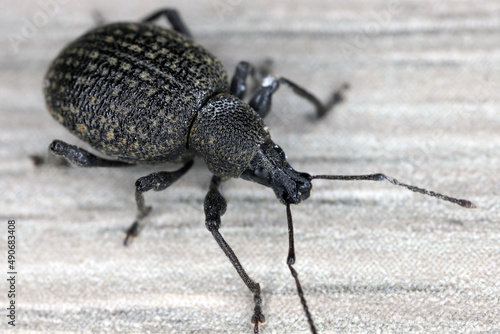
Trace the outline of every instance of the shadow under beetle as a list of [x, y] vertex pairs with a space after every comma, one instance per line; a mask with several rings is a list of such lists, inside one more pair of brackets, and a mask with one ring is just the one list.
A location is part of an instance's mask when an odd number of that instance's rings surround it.
[[[52, 116], [74, 134], [114, 160], [101, 158], [85, 150], [55, 139], [49, 147], [52, 152], [81, 167], [117, 167], [168, 162], [184, 163], [183, 167], [175, 171], [156, 172], [137, 179], [135, 195], [138, 211], [136, 220], [128, 230], [124, 243], [138, 234], [140, 222], [152, 208], [145, 205], [143, 193], [150, 190], [165, 190], [191, 168], [194, 156], [202, 156], [213, 175], [204, 203], [206, 226], [254, 296], [255, 307], [251, 321], [254, 325], [254, 332], [258, 333], [259, 323], [264, 323], [260, 285], [250, 278], [232, 250], [220, 233], [221, 217], [226, 211], [226, 202], [219, 189], [222, 181], [231, 178], [241, 178], [272, 188], [280, 202], [286, 206], [289, 238], [289, 249], [287, 264], [293, 277], [311, 332], [317, 332], [296, 272], [293, 267], [295, 260], [291, 206], [309, 198], [313, 179], [387, 181], [415, 192], [436, 197], [469, 208], [476, 207], [470, 201], [454, 198], [403, 183], [383, 174], [357, 175], [312, 175], [294, 170], [288, 163], [282, 149], [272, 141], [263, 119], [270, 111], [272, 96], [281, 85], [289, 86], [295, 93], [315, 106], [318, 118], [323, 117], [334, 105], [342, 100], [342, 86], [325, 105], [313, 95], [288, 79], [267, 76], [253, 93], [248, 103], [243, 102], [247, 88], [246, 78], [258, 76], [256, 69], [247, 62], [240, 62], [230, 84], [225, 70], [219, 60], [201, 46], [194, 42], [189, 31], [175, 10], [167, 9], [156, 12], [141, 23], [116, 23], [104, 25], [91, 30], [67, 46], [54, 60], [45, 76], [44, 89], [47, 107]], [[150, 23], [164, 15], [174, 30], [165, 29]]]

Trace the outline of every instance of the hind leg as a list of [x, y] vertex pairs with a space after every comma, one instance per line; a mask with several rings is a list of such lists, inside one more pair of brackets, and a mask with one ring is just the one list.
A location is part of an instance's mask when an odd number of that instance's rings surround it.
[[185, 24], [182, 20], [178, 12], [173, 9], [168, 8], [157, 11], [143, 19], [143, 22], [152, 22], [158, 19], [163, 16], [168, 20], [174, 30], [188, 37], [192, 37], [191, 33]]

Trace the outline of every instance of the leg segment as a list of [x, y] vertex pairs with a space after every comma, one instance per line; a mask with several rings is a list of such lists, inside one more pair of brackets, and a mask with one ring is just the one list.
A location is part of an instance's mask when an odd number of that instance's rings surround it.
[[261, 87], [256, 92], [248, 104], [263, 118], [268, 114], [271, 108], [272, 95], [279, 88], [280, 84], [284, 84], [291, 88], [294, 93], [303, 98], [314, 105], [316, 109], [316, 114], [317, 118], [322, 118], [337, 104], [344, 100], [342, 92], [347, 89], [349, 85], [345, 84], [331, 95], [331, 97], [326, 104], [321, 103], [315, 96], [295, 83], [285, 78], [266, 77], [263, 81]]
[[83, 149], [73, 145], [70, 145], [62, 141], [58, 140], [54, 140], [49, 146], [49, 150], [55, 155], [64, 157], [73, 164], [79, 167], [123, 167], [132, 166], [134, 165], [125, 162], [110, 160], [101, 158]]
[[152, 22], [163, 16], [169, 21], [172, 26], [174, 30], [188, 37], [192, 37], [192, 36], [184, 22], [182, 20], [179, 14], [176, 10], [172, 9], [162, 9], [150, 15], [143, 20], [143, 22]]
[[169, 172], [156, 172], [140, 178], [136, 181], [135, 186], [136, 186], [135, 197], [138, 211], [137, 214], [136, 221], [127, 229], [124, 244], [126, 246], [130, 237], [134, 237], [138, 235], [140, 225], [140, 221], [151, 211], [151, 206], [146, 206], [143, 193], [152, 189], [155, 191], [161, 191], [169, 187], [189, 170], [193, 164], [193, 160], [190, 160], [181, 168], [175, 171]]
[[232, 79], [230, 89], [230, 93], [240, 99], [243, 99], [247, 90], [247, 85], [246, 81], [249, 75], [254, 79], [256, 83], [260, 82], [261, 80], [269, 75], [272, 62], [269, 58], [262, 65], [256, 68], [251, 64], [247, 62], [242, 61], [237, 65], [235, 73]]
[[255, 301], [254, 313], [251, 319], [252, 323], [254, 323], [254, 332], [258, 334], [258, 324], [266, 322], [261, 308], [262, 300], [260, 294], [260, 285], [252, 280], [248, 275], [242, 266], [237, 257], [231, 248], [226, 242], [220, 233], [219, 230], [221, 223], [221, 216], [225, 213], [227, 206], [226, 202], [219, 190], [221, 179], [214, 176], [211, 181], [210, 187], [204, 202], [204, 208], [206, 219], [206, 227], [212, 234], [218, 244], [230, 261], [245, 284], [254, 295], [254, 303]]
[[247, 88], [246, 80], [249, 75], [255, 75], [255, 70], [253, 66], [247, 62], [242, 61], [237, 65], [236, 70], [231, 82], [230, 90], [230, 94], [235, 96], [240, 99], [244, 98]]
[[[312, 103], [316, 109], [317, 119], [326, 115], [328, 111], [332, 109], [337, 104], [343, 101], [343, 93], [348, 87], [347, 83], [334, 92], [326, 104], [321, 103], [314, 95], [295, 83], [285, 78], [277, 78], [269, 76], [268, 69], [269, 65], [264, 65], [265, 67], [262, 71], [265, 76], [260, 88], [257, 89], [249, 103], [252, 108], [263, 118], [268, 114], [271, 108], [272, 95], [279, 88], [280, 84], [284, 84], [291, 88], [294, 93]], [[255, 79], [257, 76], [257, 71], [254, 66], [247, 62], [242, 61], [237, 65], [235, 73], [231, 82], [230, 93], [238, 98], [243, 99], [247, 90], [246, 80], [249, 75]]]

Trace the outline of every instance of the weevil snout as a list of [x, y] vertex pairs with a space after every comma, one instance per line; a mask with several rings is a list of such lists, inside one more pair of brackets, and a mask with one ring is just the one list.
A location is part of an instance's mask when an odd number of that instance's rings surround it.
[[300, 200], [299, 202], [307, 199], [310, 197], [310, 193], [312, 189], [311, 177], [309, 174], [305, 173], [300, 173], [300, 175], [304, 180], [304, 182], [299, 186], [298, 191], [299, 196]]
[[247, 180], [253, 181], [273, 189], [278, 199], [284, 204], [297, 204], [309, 198], [312, 187], [311, 180], [311, 175], [294, 170], [287, 161], [285, 153], [280, 147], [270, 140], [261, 145], [260, 149], [250, 163], [248, 167], [240, 177]]
[[291, 173], [287, 174], [288, 178], [283, 184], [276, 184], [273, 188], [277, 196], [282, 203], [287, 204], [298, 204], [303, 201], [309, 198], [312, 187], [312, 183], [310, 181], [310, 175], [306, 173], [301, 173], [296, 171], [292, 169], [293, 174]]

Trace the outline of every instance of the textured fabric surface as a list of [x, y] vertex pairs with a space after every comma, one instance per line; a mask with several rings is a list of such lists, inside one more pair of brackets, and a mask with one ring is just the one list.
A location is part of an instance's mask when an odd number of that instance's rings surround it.
[[[315, 109], [283, 87], [275, 94], [273, 110], [265, 120], [274, 141], [284, 149], [293, 168], [314, 174], [354, 174], [383, 172], [405, 182], [474, 201], [479, 208], [470, 210], [395, 187], [388, 183], [313, 180], [314, 192], [302, 205], [292, 207], [295, 226], [296, 268], [319, 333], [500, 333], [500, 227], [499, 214], [500, 100], [497, 93], [500, 80], [500, 4], [497, 0], [471, 1], [265, 1], [244, 2], [219, 0], [202, 2], [172, 1], [166, 4], [179, 9], [195, 39], [221, 59], [231, 75], [240, 59], [258, 64], [273, 59], [273, 73], [302, 84], [323, 99], [347, 81], [351, 86], [345, 102], [319, 123], [308, 119]], [[1, 273], [6, 273], [6, 219], [17, 220], [17, 332], [200, 333], [250, 333], [253, 298], [204, 226], [203, 201], [211, 176], [202, 160], [197, 160], [189, 173], [166, 191], [145, 193], [146, 202], [154, 207], [140, 235], [127, 249], [122, 244], [125, 228], [131, 224], [136, 212], [133, 193], [135, 179], [155, 171], [175, 169], [179, 166], [139, 167], [124, 169], [58, 168], [50, 164], [35, 168], [28, 155], [46, 153], [48, 144], [56, 138], [89, 148], [55, 122], [45, 108], [41, 82], [51, 60], [69, 42], [93, 26], [97, 18], [109, 21], [137, 20], [166, 5], [163, 1], [0, 1], [1, 46], [0, 51], [0, 160], [1, 214], [0, 235]], [[261, 283], [267, 323], [261, 333], [309, 333], [293, 280], [285, 263], [288, 248], [285, 206], [279, 203], [270, 189], [241, 180], [229, 180], [222, 188], [229, 205], [220, 230], [252, 278]], [[7, 308], [6, 279], [0, 283], [0, 308]], [[0, 332], [10, 328], [1, 315]]]

